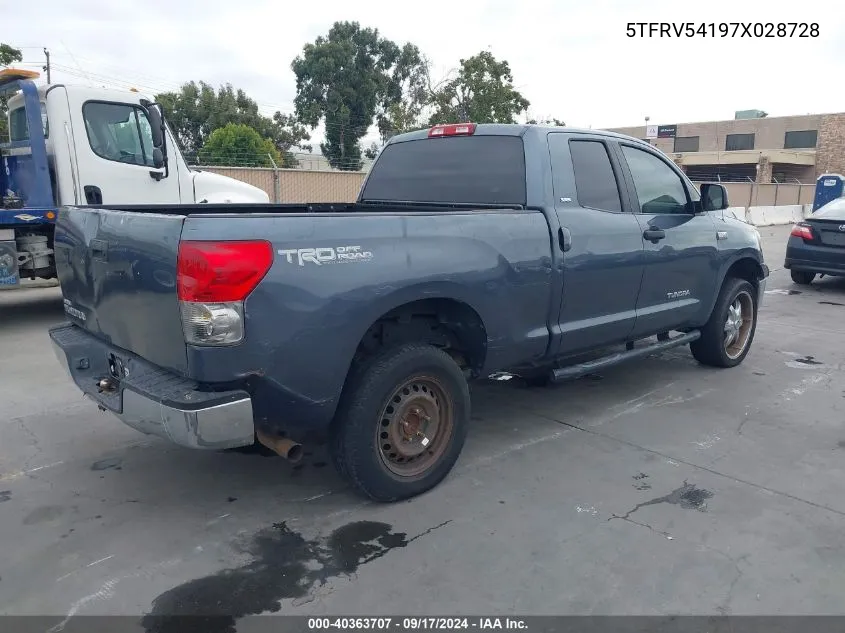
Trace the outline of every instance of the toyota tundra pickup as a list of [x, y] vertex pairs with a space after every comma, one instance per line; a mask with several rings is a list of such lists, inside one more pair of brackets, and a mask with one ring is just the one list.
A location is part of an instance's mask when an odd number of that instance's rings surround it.
[[551, 383], [579, 376], [627, 360], [686, 344], [700, 364], [728, 368], [741, 364], [751, 346], [767, 274], [757, 230], [729, 214], [725, 188], [715, 183], [696, 188], [670, 158], [640, 140], [611, 133], [529, 125], [452, 124], [395, 136], [383, 149], [353, 204], [66, 207], [59, 212], [55, 242], [56, 260], [68, 322], [49, 331], [57, 356], [81, 391], [133, 428], [191, 448], [224, 449], [260, 443], [295, 460], [306, 442], [327, 441], [336, 467], [361, 493], [379, 501], [393, 501], [417, 495], [439, 484], [461, 453], [470, 419], [469, 381], [507, 371], [532, 383]]

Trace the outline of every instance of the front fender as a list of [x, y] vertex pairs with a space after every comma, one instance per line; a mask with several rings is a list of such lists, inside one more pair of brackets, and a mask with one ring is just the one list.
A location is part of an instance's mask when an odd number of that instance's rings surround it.
[[752, 272], [759, 293], [758, 304], [760, 304], [765, 286], [765, 281], [769, 273], [769, 267], [765, 264], [761, 250], [751, 247], [746, 247], [738, 250], [725, 259], [720, 266], [718, 274], [718, 283], [709, 303], [707, 311], [708, 318], [714, 307], [725, 280], [732, 269], [737, 269], [745, 273]]

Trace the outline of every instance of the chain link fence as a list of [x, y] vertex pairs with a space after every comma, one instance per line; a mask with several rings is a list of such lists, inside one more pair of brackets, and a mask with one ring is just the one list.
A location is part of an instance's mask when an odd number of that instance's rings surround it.
[[[727, 189], [730, 206], [735, 207], [776, 206], [813, 204], [815, 192], [815, 184], [732, 182], [719, 182]], [[697, 185], [704, 181], [697, 181], [692, 181]]]
[[319, 202], [353, 202], [356, 198], [367, 172], [333, 171], [238, 167], [200, 166], [197, 169], [215, 173], [242, 181], [264, 190], [274, 203]]
[[[220, 174], [248, 183], [265, 191], [273, 202], [280, 203], [313, 202], [351, 202], [356, 199], [366, 175], [363, 171], [339, 171], [242, 167], [200, 166], [198, 169]], [[815, 184], [731, 182], [721, 182], [727, 189], [731, 207], [801, 205], [813, 203]], [[697, 185], [704, 181], [694, 181]]]

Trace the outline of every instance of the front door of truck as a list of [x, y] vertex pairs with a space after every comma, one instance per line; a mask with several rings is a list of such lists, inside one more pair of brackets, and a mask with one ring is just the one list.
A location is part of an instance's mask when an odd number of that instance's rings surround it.
[[641, 229], [645, 256], [645, 264], [642, 285], [637, 303], [637, 318], [633, 336], [644, 336], [680, 328], [706, 317], [706, 311], [715, 294], [719, 268], [716, 227], [712, 217], [696, 208], [699, 196], [674, 164], [659, 153], [635, 144], [619, 143], [618, 150], [624, 169], [632, 206]]
[[608, 144], [606, 136], [586, 137], [582, 134], [550, 133], [548, 139], [552, 167], [555, 208], [561, 227], [556, 238], [562, 254], [563, 272], [563, 289], [559, 321], [561, 331], [559, 355], [573, 354], [613, 343], [624, 341], [634, 327], [636, 302], [643, 273], [643, 246], [638, 223], [631, 210], [618, 159]]
[[144, 110], [136, 104], [89, 100], [74, 108], [72, 116], [79, 176], [79, 196], [81, 204], [176, 204], [180, 203], [179, 179], [175, 169], [171, 168], [170, 177], [164, 178], [164, 169], [156, 169], [153, 162], [151, 125]]

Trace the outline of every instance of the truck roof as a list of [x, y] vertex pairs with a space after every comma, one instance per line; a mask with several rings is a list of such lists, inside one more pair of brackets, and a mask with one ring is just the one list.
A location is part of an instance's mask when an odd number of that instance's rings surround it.
[[[48, 91], [57, 87], [63, 87], [81, 96], [86, 100], [110, 101], [125, 102], [130, 99], [133, 102], [137, 102], [141, 99], [148, 99], [153, 102], [153, 98], [140, 92], [129, 90], [109, 88], [97, 86], [89, 86], [78, 84], [66, 84], [55, 83], [51, 84], [42, 84], [37, 86], [38, 95], [40, 100], [44, 100]], [[22, 99], [22, 95], [18, 93], [9, 98], [9, 108], [14, 109]]]
[[[473, 135], [522, 136], [530, 132], [534, 133], [563, 132], [574, 134], [586, 134], [617, 138], [638, 143], [645, 144], [640, 138], [603, 130], [577, 128], [573, 127], [562, 127], [528, 124], [477, 124]], [[397, 135], [388, 140], [387, 145], [397, 143], [428, 138], [430, 128], [421, 129]]]

